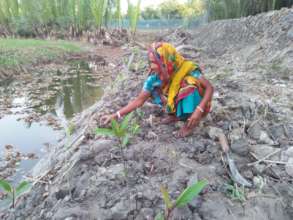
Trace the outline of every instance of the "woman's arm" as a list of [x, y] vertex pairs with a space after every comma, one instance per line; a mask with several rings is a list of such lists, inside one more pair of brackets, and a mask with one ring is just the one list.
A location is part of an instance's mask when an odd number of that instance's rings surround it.
[[212, 100], [213, 93], [214, 89], [210, 82], [202, 75], [199, 79], [198, 79], [202, 86], [204, 87], [205, 91], [204, 95], [199, 105], [202, 109], [205, 109], [207, 105], [208, 102]]
[[150, 93], [146, 91], [142, 90], [139, 95], [133, 100], [129, 102], [126, 106], [122, 108], [118, 111], [115, 113], [110, 115], [102, 116], [101, 119], [101, 124], [107, 124], [113, 119], [117, 119], [118, 117], [117, 112], [119, 112], [120, 116], [122, 117], [122, 116], [127, 114], [130, 112], [131, 112], [137, 108], [141, 107], [150, 96]]
[[140, 93], [135, 99], [130, 102], [124, 107], [119, 110], [120, 115], [122, 116], [128, 114], [130, 112], [131, 112], [137, 108], [141, 107], [150, 96], [150, 93], [144, 90], [140, 92]]
[[206, 107], [208, 102], [212, 100], [213, 92], [214, 91], [213, 87], [209, 81], [202, 75], [199, 79], [198, 79], [203, 87], [204, 87], [205, 91], [204, 95], [200, 103], [198, 108], [196, 108], [188, 120], [188, 122], [187, 126], [190, 128], [194, 127], [200, 120], [202, 117], [204, 113], [204, 112], [200, 111], [202, 110], [204, 111]]

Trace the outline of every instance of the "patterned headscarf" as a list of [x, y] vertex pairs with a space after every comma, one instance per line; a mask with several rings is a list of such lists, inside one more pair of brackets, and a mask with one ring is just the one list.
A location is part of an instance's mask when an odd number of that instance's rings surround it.
[[168, 43], [162, 42], [157, 42], [152, 44], [148, 51], [149, 55], [151, 53], [155, 59], [155, 63], [157, 64], [159, 68], [159, 72], [158, 74], [164, 79], [170, 79], [172, 76], [178, 69], [182, 64], [184, 61], [184, 57], [180, 55], [172, 45]]
[[186, 61], [183, 56], [179, 54], [176, 50], [171, 44], [163, 42], [157, 42], [152, 44], [148, 51], [149, 55], [151, 53], [155, 59], [155, 63], [159, 66], [159, 75], [163, 82], [163, 93], [168, 94], [167, 105], [167, 112], [173, 113], [176, 111], [175, 106], [175, 99], [177, 95], [180, 88], [180, 84], [184, 77], [192, 71], [199, 67], [191, 61]]

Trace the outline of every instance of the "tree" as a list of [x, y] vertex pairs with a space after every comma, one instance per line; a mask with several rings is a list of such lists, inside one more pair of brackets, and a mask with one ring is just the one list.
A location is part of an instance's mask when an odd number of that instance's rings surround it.
[[177, 0], [167, 0], [165, 1], [159, 5], [159, 7], [160, 13], [163, 18], [170, 19], [182, 18], [182, 12], [184, 9], [184, 5], [179, 3]]
[[155, 9], [151, 7], [146, 7], [141, 13], [142, 18], [145, 19], [159, 19], [160, 17], [160, 13], [158, 9]]

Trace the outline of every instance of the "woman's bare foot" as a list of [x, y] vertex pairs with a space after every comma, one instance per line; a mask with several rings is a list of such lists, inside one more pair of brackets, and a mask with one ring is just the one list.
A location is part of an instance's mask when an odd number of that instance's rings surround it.
[[163, 124], [169, 124], [174, 123], [178, 121], [179, 121], [179, 117], [178, 119], [175, 115], [168, 115], [168, 116], [162, 119], [161, 122]]

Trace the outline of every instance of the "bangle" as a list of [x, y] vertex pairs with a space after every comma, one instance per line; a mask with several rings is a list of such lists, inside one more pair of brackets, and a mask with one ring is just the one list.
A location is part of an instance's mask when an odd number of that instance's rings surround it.
[[198, 110], [202, 113], [204, 113], [204, 111], [199, 105], [195, 108], [198, 109], [200, 109]]
[[121, 117], [121, 115], [119, 111], [117, 111], [116, 114], [119, 120]]

